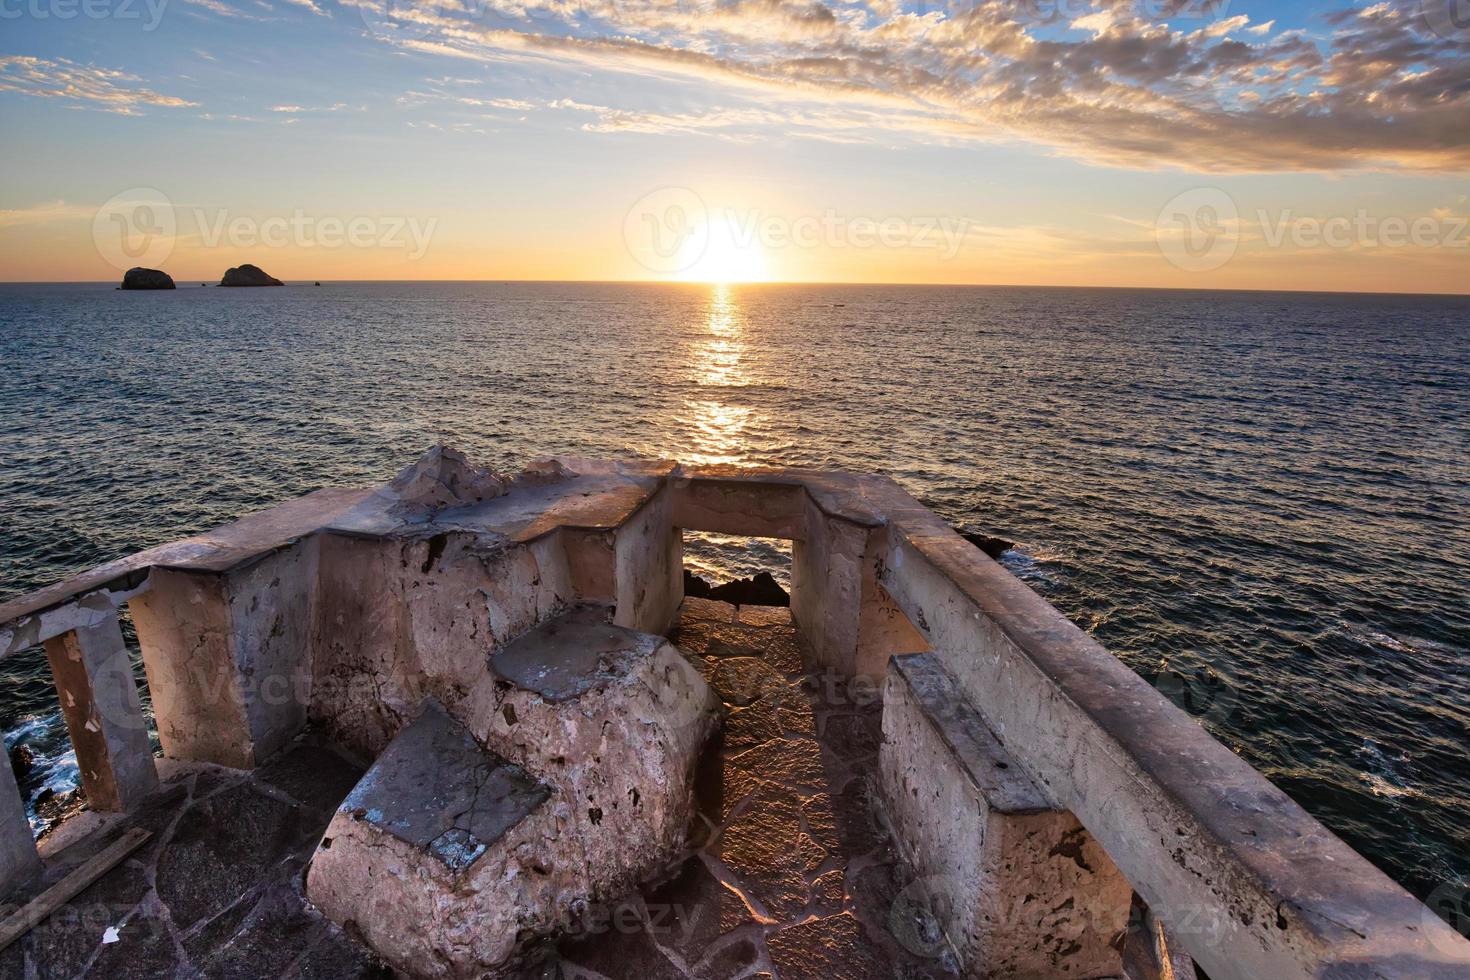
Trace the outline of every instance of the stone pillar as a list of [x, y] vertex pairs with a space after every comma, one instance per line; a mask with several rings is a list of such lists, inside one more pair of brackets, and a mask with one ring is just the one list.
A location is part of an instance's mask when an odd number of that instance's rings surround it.
[[846, 678], [860, 677], [876, 686], [882, 685], [889, 656], [928, 651], [931, 645], [882, 586], [880, 562], [887, 549], [888, 529], [869, 527], [824, 513], [809, 499], [804, 538], [793, 542], [792, 615], [816, 665]]
[[42, 866], [7, 752], [0, 750], [0, 899], [33, 878], [41, 871]]
[[167, 757], [250, 769], [280, 750], [305, 726], [311, 686], [312, 608], [316, 589], [318, 542], [312, 538], [265, 556], [217, 571], [153, 570], [151, 590], [129, 603], [142, 647], [162, 748]]
[[665, 484], [642, 507], [614, 532], [615, 584], [615, 623], [626, 628], [659, 635], [666, 633], [673, 624], [683, 597], [682, 559], [682, 530], [673, 525], [672, 492]]
[[44, 646], [91, 809], [126, 812], [158, 787], [158, 779], [137, 689], [116, 613], [95, 626], [79, 628], [45, 641]]
[[805, 537], [793, 543], [791, 612], [815, 666], [846, 678], [858, 674], [857, 656], [863, 573], [869, 530], [852, 522], [829, 516], [809, 499], [806, 504]]

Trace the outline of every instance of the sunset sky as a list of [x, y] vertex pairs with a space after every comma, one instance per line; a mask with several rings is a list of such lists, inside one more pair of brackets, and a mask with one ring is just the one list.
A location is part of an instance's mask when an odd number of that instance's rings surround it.
[[959, 4], [553, 0], [542, 5], [486, 0], [0, 0], [0, 162], [0, 280], [115, 280], [128, 264], [156, 264], [181, 280], [217, 280], [226, 267], [249, 261], [284, 279], [674, 279], [986, 283], [1470, 292], [1470, 13], [1464, 0], [1396, 0], [1372, 4], [1246, 0], [997, 0]]

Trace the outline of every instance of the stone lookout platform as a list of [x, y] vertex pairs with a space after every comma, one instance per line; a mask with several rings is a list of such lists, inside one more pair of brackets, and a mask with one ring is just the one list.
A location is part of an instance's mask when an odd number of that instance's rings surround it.
[[[36, 846], [8, 765], [0, 761], [0, 883], [14, 907], [42, 895], [0, 957], [0, 976], [348, 977], [865, 978], [1462, 978], [1470, 975], [1470, 945], [1086, 636], [886, 478], [809, 471], [684, 468], [671, 463], [549, 459], [507, 477], [439, 447], [378, 490], [324, 490], [187, 540], [121, 559], [0, 607], [0, 657], [44, 643], [79, 762], [89, 808]], [[791, 607], [738, 606], [682, 597], [684, 531], [789, 539], [793, 552]], [[164, 757], [152, 755], [119, 623], [124, 607], [136, 626]]]

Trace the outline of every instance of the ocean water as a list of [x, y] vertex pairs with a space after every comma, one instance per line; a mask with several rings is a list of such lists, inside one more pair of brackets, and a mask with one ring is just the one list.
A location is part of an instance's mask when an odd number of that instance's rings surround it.
[[[1006, 288], [383, 283], [127, 294], [99, 285], [0, 286], [0, 599], [17, 595], [77, 570], [323, 486], [380, 483], [437, 439], [501, 468], [547, 453], [673, 457], [689, 462], [784, 463], [888, 472], [957, 527], [1019, 542], [1004, 563], [1378, 865], [1422, 897], [1470, 874], [1470, 298]], [[8, 745], [27, 741], [43, 759], [26, 791], [74, 782], [39, 650], [0, 663], [0, 721]], [[722, 579], [785, 560], [775, 549], [713, 539], [699, 544], [691, 563]]]

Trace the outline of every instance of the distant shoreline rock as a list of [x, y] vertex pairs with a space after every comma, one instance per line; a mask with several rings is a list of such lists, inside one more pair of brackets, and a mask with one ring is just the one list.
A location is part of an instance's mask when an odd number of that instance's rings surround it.
[[748, 579], [740, 579], [721, 585], [712, 587], [709, 582], [685, 569], [684, 574], [684, 592], [686, 596], [711, 599], [738, 605], [789, 606], [790, 600], [788, 593], [779, 585], [771, 574], [763, 571]]
[[174, 280], [166, 273], [160, 270], [135, 267], [125, 272], [120, 289], [127, 290], [171, 290], [177, 288]]
[[249, 287], [274, 286], [283, 286], [282, 282], [269, 275], [253, 264], [242, 264], [241, 266], [228, 269], [220, 282], [220, 286]]

